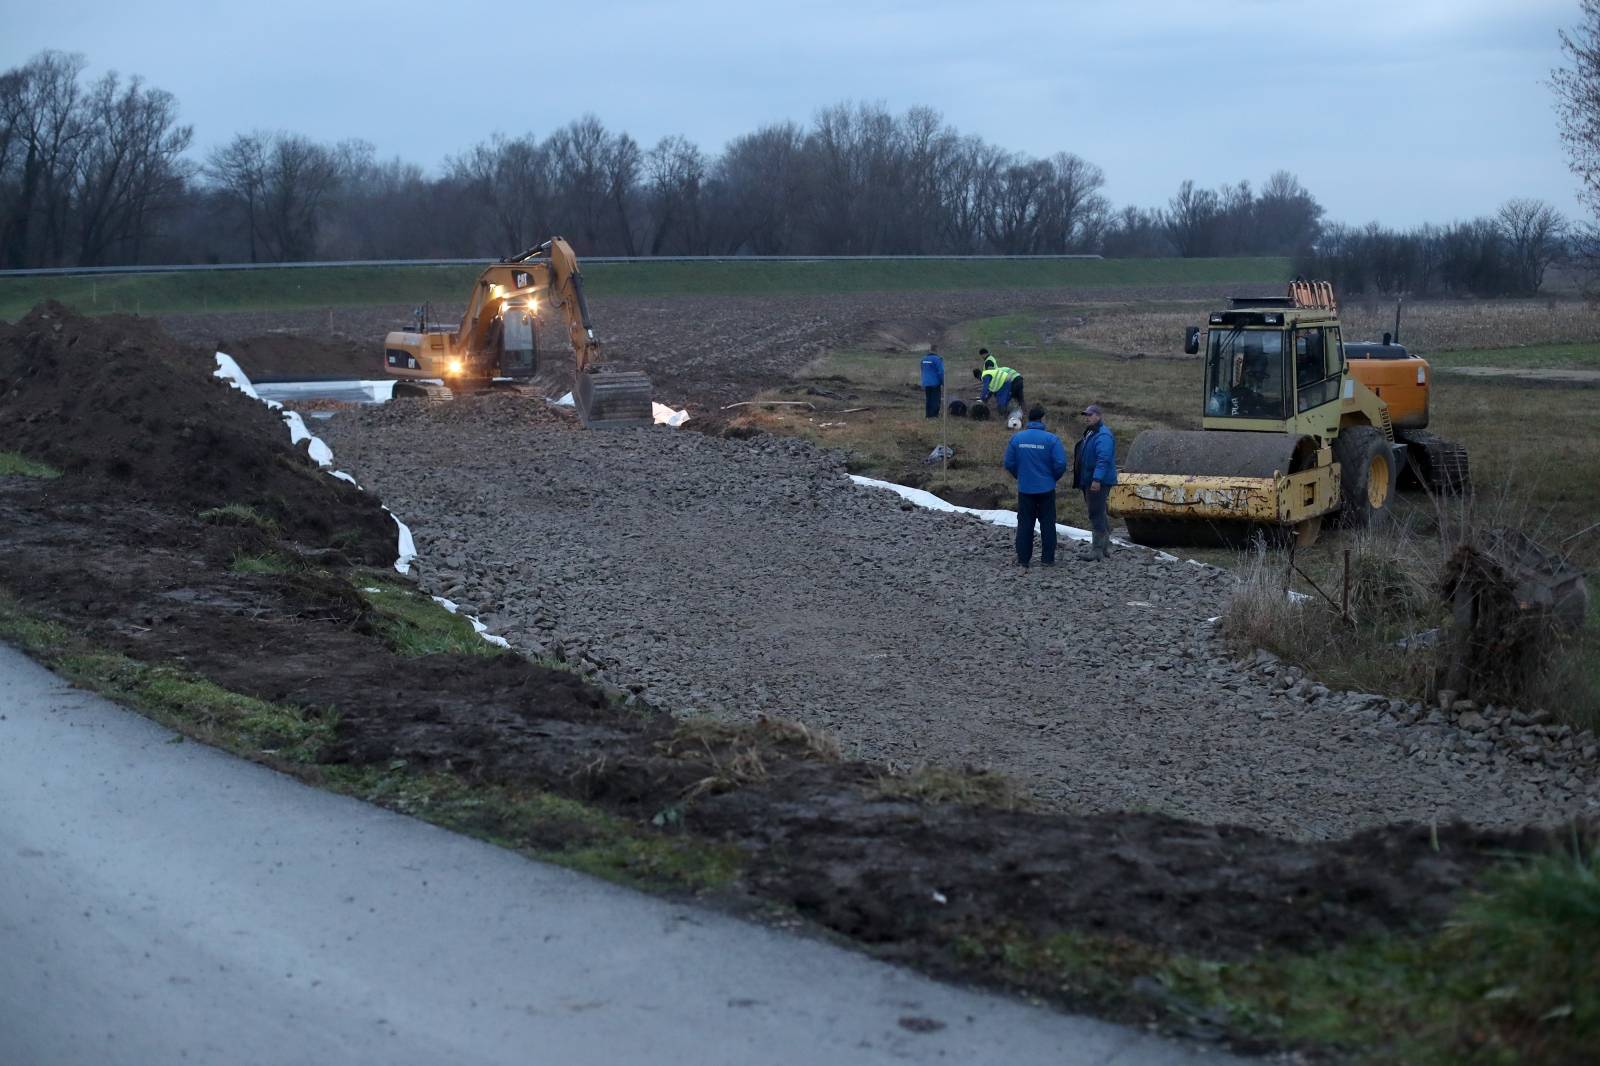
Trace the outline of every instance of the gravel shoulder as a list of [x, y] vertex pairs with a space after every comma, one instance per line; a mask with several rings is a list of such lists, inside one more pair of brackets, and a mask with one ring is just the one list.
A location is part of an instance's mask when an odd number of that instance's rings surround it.
[[436, 407], [389, 407], [342, 414], [322, 427], [340, 462], [409, 522], [421, 551], [423, 584], [468, 605], [520, 649], [584, 662], [601, 679], [679, 713], [745, 721], [765, 714], [831, 730], [853, 756], [901, 768], [925, 764], [996, 769], [1016, 778], [1048, 808], [1066, 811], [1148, 810], [1211, 823], [1240, 824], [1299, 839], [1329, 838], [1392, 822], [1461, 820], [1487, 828], [1549, 822], [1600, 809], [1600, 783], [1591, 763], [1537, 761], [1380, 697], [1334, 694], [1282, 672], [1238, 669], [1212, 641], [1207, 619], [1220, 613], [1229, 578], [1222, 572], [1125, 548], [1103, 567], [1074, 563], [1022, 572], [1008, 566], [1010, 532], [965, 517], [913, 510], [891, 494], [851, 485], [839, 458], [792, 439], [731, 440], [663, 429], [584, 434], [563, 416], [501, 396]]

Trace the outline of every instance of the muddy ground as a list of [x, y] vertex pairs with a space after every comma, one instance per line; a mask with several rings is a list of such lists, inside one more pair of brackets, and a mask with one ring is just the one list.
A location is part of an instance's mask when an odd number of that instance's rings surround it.
[[[488, 417], [467, 427], [422, 409], [335, 419], [334, 445], [368, 483], [366, 495], [316, 470], [268, 411], [208, 377], [208, 346], [182, 346], [138, 320], [78, 321], [49, 308], [0, 331], [0, 420], [8, 446], [65, 467], [60, 480], [0, 477], [0, 592], [29, 613], [140, 661], [176, 664], [237, 692], [337, 715], [337, 740], [319, 755], [323, 765], [405, 766], [582, 798], [639, 823], [731, 846], [744, 858], [733, 894], [774, 903], [870, 949], [938, 972], [992, 980], [1005, 960], [954, 946], [1005, 929], [1036, 937], [1071, 929], [1217, 958], [1330, 944], [1385, 930], [1431, 929], [1478, 871], [1510, 849], [1545, 845], [1540, 832], [1377, 822], [1457, 812], [1499, 826], [1555, 816], [1554, 772], [1435, 757], [1410, 758], [1383, 722], [1350, 704], [1288, 702], [1232, 671], [1219, 679], [1201, 641], [1201, 602], [1173, 603], [1170, 565], [1123, 557], [1104, 569], [1016, 575], [1003, 569], [1003, 532], [913, 512], [845, 482], [835, 462], [795, 443], [649, 431], [584, 435], [553, 413], [484, 399]], [[427, 589], [456, 585], [524, 642], [575, 657], [571, 640], [652, 673], [626, 706], [594, 681], [515, 656], [404, 658], [389, 649], [354, 586], [393, 550], [382, 500], [415, 510]], [[1053, 811], [901, 799], [882, 760], [913, 761], [934, 752], [888, 748], [890, 736], [915, 736], [962, 762], [1048, 749], [1069, 771], [1040, 769]], [[836, 728], [866, 760], [831, 760], [794, 731], [765, 724], [684, 742], [672, 711], [696, 683], [731, 721], [764, 709]], [[244, 503], [272, 514], [272, 530], [205, 523], [200, 511]], [[289, 575], [236, 573], [239, 554], [272, 550], [301, 561]], [[387, 442], [440, 449], [428, 472], [381, 460]], [[533, 826], [519, 844], [559, 848], [559, 828]], [[1042, 997], [1074, 1003], [1074, 992], [1050, 982], [1028, 988]], [[997, 636], [1011, 659], [984, 655]]]
[[[1215, 286], [1097, 288], [1070, 293], [1040, 289], [970, 293], [879, 293], [830, 296], [592, 297], [592, 315], [608, 361], [640, 367], [651, 375], [659, 400], [703, 415], [729, 403], [750, 399], [764, 388], [785, 381], [806, 362], [830, 350], [849, 347], [917, 353], [955, 323], [1029, 308], [1078, 307], [1085, 303], [1142, 302], [1216, 298]], [[160, 321], [175, 337], [202, 345], [213, 344], [235, 356], [252, 375], [263, 380], [324, 377], [381, 377], [381, 340], [387, 331], [409, 327], [413, 320], [411, 307], [397, 306], [319, 311], [166, 315]], [[552, 363], [565, 373], [570, 363], [570, 349], [559, 346], [558, 323], [547, 323], [540, 336]], [[974, 353], [948, 353], [953, 370]], [[462, 309], [442, 306], [437, 315], [447, 322]]]

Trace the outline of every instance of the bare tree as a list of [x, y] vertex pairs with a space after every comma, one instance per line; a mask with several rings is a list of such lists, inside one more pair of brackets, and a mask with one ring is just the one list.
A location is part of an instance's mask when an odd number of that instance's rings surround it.
[[1310, 248], [1318, 235], [1323, 209], [1293, 173], [1280, 169], [1269, 177], [1255, 204], [1255, 251], [1268, 254], [1293, 255]]
[[571, 123], [553, 135], [550, 142], [556, 183], [562, 194], [565, 210], [564, 214], [576, 227], [576, 235], [581, 239], [580, 252], [594, 255], [604, 246], [605, 222], [611, 208], [608, 168], [609, 133], [597, 117], [589, 114]]
[[796, 251], [800, 216], [807, 211], [811, 192], [805, 180], [804, 134], [796, 124], [787, 122], [767, 126], [731, 141], [713, 168], [716, 200], [720, 206], [718, 220], [723, 233], [721, 245], [728, 253], [777, 254]]
[[896, 232], [890, 238], [896, 251], [906, 254], [921, 254], [944, 250], [946, 226], [943, 221], [948, 208], [945, 196], [959, 149], [959, 136], [944, 121], [939, 112], [927, 107], [912, 107], [900, 120], [899, 142], [903, 157], [904, 187]]
[[1572, 65], [1553, 71], [1552, 81], [1557, 97], [1563, 142], [1567, 149], [1571, 169], [1581, 182], [1583, 198], [1596, 216], [1600, 218], [1600, 0], [1581, 0], [1582, 23], [1570, 32], [1562, 29], [1559, 34], [1563, 52]]
[[1235, 185], [1223, 185], [1217, 191], [1217, 213], [1212, 254], [1223, 255], [1235, 255], [1246, 254], [1254, 249], [1255, 210], [1256, 200], [1248, 180], [1242, 180]]
[[632, 257], [638, 254], [634, 234], [634, 212], [642, 163], [642, 154], [638, 143], [627, 133], [619, 133], [609, 139], [604, 156], [607, 196], [614, 214], [622, 254]]
[[341, 175], [337, 152], [297, 134], [257, 132], [240, 136], [212, 153], [203, 172], [212, 182], [215, 190], [244, 215], [252, 263], [263, 253], [272, 261], [305, 260], [317, 254], [319, 229]]
[[555, 221], [555, 179], [551, 145], [537, 143], [531, 134], [511, 139], [499, 134], [475, 146], [464, 155], [447, 163], [448, 173], [471, 187], [490, 217], [491, 243], [505, 255], [524, 249], [552, 234]]
[[312, 258], [316, 254], [318, 232], [329, 195], [335, 190], [339, 177], [338, 161], [335, 152], [300, 135], [277, 134], [270, 140], [265, 157], [265, 181], [262, 218], [264, 238], [270, 251], [280, 262]]
[[1110, 207], [1098, 192], [1104, 185], [1104, 173], [1100, 168], [1071, 153], [1061, 152], [1051, 158], [1052, 180], [1048, 204], [1048, 223], [1042, 250], [1063, 253], [1081, 252], [1093, 248]]
[[988, 221], [987, 234], [995, 249], [1003, 254], [1037, 254], [1041, 246], [1042, 231], [1049, 205], [1053, 175], [1051, 165], [1043, 161], [1027, 161], [1018, 159], [1003, 169], [997, 176], [992, 212]]
[[1214, 255], [1217, 221], [1221, 209], [1217, 194], [1210, 190], [1196, 189], [1193, 180], [1185, 180], [1181, 185], [1178, 193], [1170, 200], [1164, 222], [1168, 238], [1179, 255], [1186, 258]]
[[706, 160], [699, 148], [682, 136], [672, 135], [662, 139], [646, 156], [647, 193], [646, 197], [652, 230], [650, 255], [662, 255], [673, 251], [690, 254], [704, 254], [704, 240], [702, 191], [706, 176]]
[[221, 200], [240, 212], [248, 245], [249, 262], [256, 263], [259, 255], [258, 235], [266, 180], [265, 152], [261, 134], [238, 134], [227, 144], [212, 150], [202, 171]]
[[1499, 209], [1496, 219], [1502, 236], [1506, 242], [1511, 260], [1517, 291], [1525, 295], [1536, 294], [1542, 285], [1547, 268], [1561, 256], [1568, 228], [1567, 220], [1552, 206], [1537, 199], [1519, 198], [1508, 201]]
[[177, 125], [175, 98], [163, 91], [143, 88], [137, 77], [122, 89], [116, 73], [109, 73], [93, 86], [83, 104], [89, 135], [77, 158], [73, 176], [73, 197], [77, 236], [76, 262], [85, 265], [102, 263], [113, 248], [124, 247], [136, 263], [155, 217], [172, 206], [183, 187], [186, 167], [180, 157], [190, 143], [193, 127]]
[[963, 137], [953, 152], [950, 164], [942, 176], [940, 198], [943, 205], [945, 249], [962, 255], [981, 252], [987, 245], [989, 226], [995, 207], [1000, 172], [1009, 164], [1010, 156], [997, 146], [988, 144], [977, 136]]
[[86, 63], [81, 55], [46, 51], [18, 70], [8, 72], [0, 89], [0, 128], [5, 134], [0, 146], [0, 265], [11, 267], [41, 266], [61, 260], [65, 251], [71, 173], [87, 132], [79, 107], [81, 94], [77, 80]]

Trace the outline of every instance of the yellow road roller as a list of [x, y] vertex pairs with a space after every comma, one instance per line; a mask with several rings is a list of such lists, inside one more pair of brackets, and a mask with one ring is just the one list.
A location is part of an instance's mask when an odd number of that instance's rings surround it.
[[1204, 336], [1202, 430], [1141, 432], [1123, 459], [1109, 501], [1109, 513], [1124, 520], [1131, 540], [1150, 546], [1241, 543], [1261, 532], [1278, 541], [1315, 542], [1325, 521], [1335, 516], [1348, 526], [1364, 526], [1382, 517], [1392, 504], [1402, 471], [1431, 490], [1463, 493], [1468, 487], [1466, 451], [1426, 432], [1431, 371], [1426, 361], [1393, 344], [1345, 345], [1332, 286], [1325, 282], [1295, 281], [1284, 296], [1233, 298], [1228, 309], [1209, 314], [1208, 328], [1189, 327], [1185, 352], [1200, 355]]

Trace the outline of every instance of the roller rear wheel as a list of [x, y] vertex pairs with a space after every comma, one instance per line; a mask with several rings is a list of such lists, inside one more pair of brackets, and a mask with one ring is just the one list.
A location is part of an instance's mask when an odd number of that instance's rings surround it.
[[1378, 430], [1369, 426], [1358, 426], [1341, 430], [1333, 446], [1335, 459], [1341, 464], [1342, 524], [1352, 528], [1364, 528], [1380, 522], [1388, 515], [1395, 496], [1398, 471], [1390, 445]]

